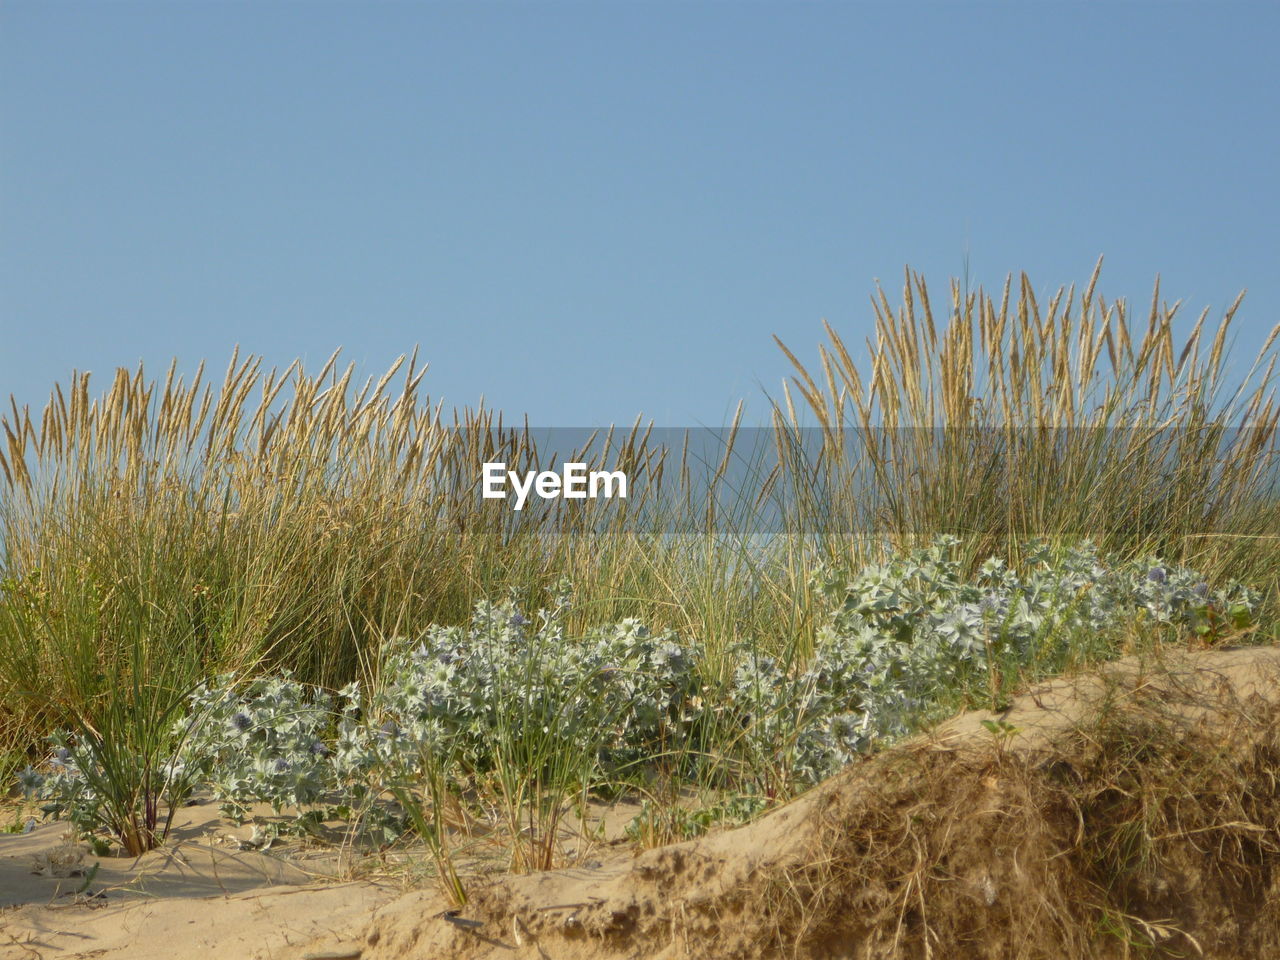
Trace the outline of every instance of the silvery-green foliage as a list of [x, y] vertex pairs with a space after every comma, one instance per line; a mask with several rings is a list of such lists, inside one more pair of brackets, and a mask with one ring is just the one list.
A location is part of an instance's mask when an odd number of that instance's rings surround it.
[[238, 687], [227, 674], [199, 687], [191, 696], [190, 717], [199, 718], [181, 751], [186, 763], [201, 765], [213, 794], [228, 814], [239, 819], [248, 803], [269, 803], [277, 812], [286, 807], [299, 809], [319, 802], [335, 782], [328, 731], [333, 724], [334, 710], [331, 698], [321, 690], [304, 685], [288, 674], [259, 678]]
[[[868, 567], [850, 580], [830, 569], [819, 570], [814, 583], [832, 606], [829, 619], [820, 631], [815, 654], [807, 669], [786, 686], [792, 712], [751, 731], [772, 744], [798, 780], [812, 782], [827, 776], [871, 744], [904, 735], [926, 718], [941, 689], [951, 689], [986, 670], [992, 658], [1028, 664], [1033, 656], [1051, 664], [1081, 632], [1111, 636], [1141, 620], [1201, 633], [1216, 616], [1238, 627], [1250, 620], [1260, 597], [1237, 583], [1214, 591], [1195, 571], [1150, 559], [1118, 565], [1101, 557], [1089, 541], [1055, 554], [1043, 543], [1028, 545], [1026, 571], [1016, 574], [998, 557], [987, 560], [972, 581], [963, 581], [953, 551], [960, 541], [944, 535], [927, 547], [883, 565]], [[746, 686], [748, 699], [760, 687], [755, 670]], [[790, 722], [796, 732], [788, 742], [775, 737]]]
[[432, 627], [416, 640], [392, 640], [382, 664], [379, 688], [369, 701], [367, 713], [379, 719], [383, 739], [360, 743], [354, 734], [339, 743], [338, 756], [356, 766], [378, 762], [377, 753], [393, 738], [409, 747], [400, 756], [446, 752], [470, 772], [483, 772], [495, 766], [494, 748], [533, 743], [545, 756], [581, 756], [609, 770], [648, 754], [696, 719], [692, 705], [698, 649], [667, 634], [655, 635], [634, 618], [593, 630], [583, 637], [566, 638], [563, 625], [569, 597], [561, 595], [550, 609], [540, 611], [530, 620], [514, 600], [479, 603], [466, 627]]
[[19, 775], [19, 782], [25, 798], [42, 801], [41, 809], [46, 815], [65, 818], [82, 834], [87, 835], [99, 829], [103, 824], [100, 802], [82, 772], [84, 767], [93, 763], [92, 757], [69, 741], [65, 734], [59, 733], [50, 738], [54, 747], [53, 752], [46, 762], [44, 772], [28, 766]]

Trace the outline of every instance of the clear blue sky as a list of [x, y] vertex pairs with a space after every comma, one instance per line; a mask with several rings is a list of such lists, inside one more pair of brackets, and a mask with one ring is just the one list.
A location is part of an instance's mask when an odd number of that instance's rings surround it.
[[1027, 270], [1040, 291], [1086, 279], [1098, 254], [1106, 254], [1101, 292], [1145, 305], [1158, 272], [1168, 298], [1219, 311], [1247, 286], [1237, 348], [1243, 360], [1280, 317], [1280, 5], [1272, 3], [443, 3], [3, 2], [0, 23], [0, 395], [36, 405], [74, 368], [92, 370], [102, 389], [117, 365], [225, 365], [235, 343], [280, 365], [300, 356], [316, 366], [338, 345], [370, 375], [421, 343], [430, 393], [451, 405], [490, 404], [548, 426], [628, 421], [641, 412], [665, 425], [722, 424], [740, 396], [758, 415], [789, 369], [769, 336], [776, 332], [806, 359], [816, 357], [824, 317], [857, 343], [868, 330], [875, 277], [897, 296], [905, 263], [924, 271], [941, 295], [968, 255], [974, 281], [998, 286], [1007, 271]]

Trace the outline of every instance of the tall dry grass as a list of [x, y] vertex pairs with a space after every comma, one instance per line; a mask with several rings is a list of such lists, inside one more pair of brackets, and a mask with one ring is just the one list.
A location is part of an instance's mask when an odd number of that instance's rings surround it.
[[[176, 660], [189, 681], [217, 670], [293, 669], [312, 682], [339, 685], [369, 666], [382, 637], [464, 617], [475, 601], [514, 586], [534, 596], [565, 574], [581, 578], [607, 597], [653, 597], [668, 574], [632, 543], [631, 511], [644, 509], [643, 497], [611, 511], [589, 500], [573, 512], [533, 500], [515, 525], [508, 504], [478, 498], [479, 465], [493, 459], [523, 470], [543, 460], [526, 426], [511, 427], [487, 410], [446, 413], [419, 392], [424, 371], [404, 357], [377, 381], [353, 382], [353, 368], [338, 369], [336, 354], [313, 376], [296, 364], [281, 372], [235, 355], [220, 385], [207, 382], [202, 367], [188, 384], [171, 365], [162, 382], [148, 381], [143, 370], [119, 371], [105, 395], [93, 397], [88, 373], [56, 388], [41, 417], [15, 406], [0, 420], [7, 444], [0, 452], [0, 524], [4, 586], [0, 602], [0, 688], [7, 712], [25, 714], [21, 725], [42, 728], [61, 720], [68, 705], [91, 703], [119, 686], [119, 672], [143, 668], [142, 661], [126, 663], [131, 649], [164, 650], [167, 676]], [[597, 468], [625, 469], [642, 489], [647, 470], [661, 471], [639, 425], [611, 432], [587, 454], [564, 452]]]
[[[1092, 539], [1106, 550], [1128, 555], [1151, 553], [1194, 562], [1207, 572], [1274, 581], [1277, 538], [1274, 375], [1277, 326], [1244, 372], [1228, 365], [1231, 328], [1241, 297], [1210, 327], [1206, 309], [1181, 341], [1174, 332], [1179, 305], [1161, 302], [1158, 281], [1143, 325], [1124, 301], [1107, 302], [1096, 293], [1101, 260], [1082, 293], [1062, 287], [1042, 307], [1027, 276], [1007, 279], [998, 296], [962, 290], [953, 280], [946, 313], [937, 319], [925, 280], [908, 269], [900, 306], [892, 306], [882, 288], [872, 300], [875, 325], [861, 364], [832, 327], [813, 371], [779, 340], [796, 371], [772, 413], [790, 467], [787, 479], [821, 491], [821, 503], [806, 504], [807, 519], [824, 518], [826, 532], [873, 531], [900, 545], [947, 532], [965, 537], [974, 558], [995, 553], [1014, 558], [1028, 538]], [[800, 443], [800, 424], [816, 420], [821, 444]]]

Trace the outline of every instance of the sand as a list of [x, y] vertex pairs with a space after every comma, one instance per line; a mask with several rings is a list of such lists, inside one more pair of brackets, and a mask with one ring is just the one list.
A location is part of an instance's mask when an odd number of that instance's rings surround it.
[[388, 882], [337, 882], [328, 876], [335, 872], [335, 857], [293, 850], [288, 858], [239, 847], [252, 836], [248, 828], [233, 828], [219, 820], [213, 804], [183, 808], [169, 844], [140, 858], [95, 857], [85, 844], [72, 843], [65, 823], [46, 823], [25, 834], [0, 834], [0, 958], [90, 957], [174, 960], [190, 957], [282, 958], [303, 956], [306, 952], [351, 950], [371, 912], [400, 893], [401, 886]]

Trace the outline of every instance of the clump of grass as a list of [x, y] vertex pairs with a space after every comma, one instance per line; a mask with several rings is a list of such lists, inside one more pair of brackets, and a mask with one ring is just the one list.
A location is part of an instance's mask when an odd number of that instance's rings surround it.
[[[0, 689], [24, 727], [47, 729], [66, 719], [86, 693], [73, 683], [73, 670], [126, 657], [130, 647], [119, 640], [147, 627], [194, 683], [218, 671], [289, 667], [307, 680], [339, 687], [372, 661], [382, 638], [413, 626], [464, 619], [477, 599], [515, 583], [525, 590], [545, 586], [584, 557], [574, 538], [587, 529], [609, 538], [588, 510], [577, 519], [532, 504], [513, 528], [506, 507], [476, 496], [479, 463], [504, 458], [513, 468], [539, 462], [539, 453], [525, 430], [509, 428], [486, 410], [447, 415], [417, 394], [423, 373], [410, 359], [399, 391], [389, 389], [404, 359], [378, 381], [355, 385], [351, 366], [340, 372], [334, 356], [315, 377], [295, 365], [283, 372], [261, 370], [260, 360], [234, 358], [220, 387], [212, 387], [198, 370], [190, 385], [171, 367], [161, 383], [122, 370], [101, 399], [91, 397], [88, 374], [77, 375], [68, 391], [58, 387], [39, 420], [16, 408], [2, 420], [9, 443], [0, 454], [0, 525], [3, 583], [0, 604]], [[625, 464], [640, 481], [646, 468], [641, 431], [613, 436], [609, 465]]]
[[[1241, 301], [1234, 302], [1214, 329], [1205, 310], [1181, 343], [1173, 330], [1179, 304], [1161, 303], [1158, 282], [1141, 332], [1124, 300], [1108, 303], [1096, 293], [1101, 260], [1082, 294], [1061, 287], [1043, 308], [1024, 273], [1015, 288], [1010, 277], [997, 297], [952, 283], [946, 318], [936, 318], [924, 278], [907, 270], [901, 307], [894, 308], [881, 288], [872, 302], [875, 324], [862, 367], [833, 327], [813, 373], [779, 340], [797, 372], [774, 407], [774, 422], [787, 444], [793, 479], [821, 492], [830, 510], [815, 505], [812, 519], [826, 518], [816, 531], [875, 531], [900, 544], [918, 544], [944, 532], [962, 536], [974, 560], [994, 553], [1016, 559], [1023, 542], [1043, 536], [1059, 542], [1087, 536], [1107, 551], [1131, 556], [1149, 552], [1195, 563], [1207, 573], [1270, 582], [1276, 567], [1275, 430], [1280, 412], [1273, 400], [1276, 328], [1242, 377], [1228, 365], [1230, 327]], [[824, 440], [816, 454], [798, 441], [805, 412], [815, 420]]]

